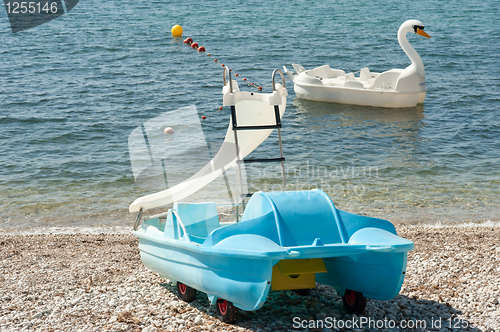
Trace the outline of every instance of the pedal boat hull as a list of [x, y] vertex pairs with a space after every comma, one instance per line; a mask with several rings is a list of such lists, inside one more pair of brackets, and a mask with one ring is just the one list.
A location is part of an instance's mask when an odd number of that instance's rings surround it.
[[229, 300], [238, 308], [249, 311], [258, 309], [265, 303], [273, 281], [273, 267], [281, 261], [292, 260], [322, 259], [326, 268], [326, 272], [315, 273], [316, 281], [335, 287], [341, 295], [348, 289], [363, 293], [366, 297], [378, 300], [392, 299], [398, 294], [404, 279], [407, 253], [415, 247], [411, 241], [398, 237], [393, 225], [385, 220], [355, 215], [336, 209], [328, 196], [319, 190], [296, 192], [255, 193], [250, 200], [240, 223], [211, 230], [205, 238], [189, 234], [206, 232], [216, 223], [214, 218], [210, 221], [196, 222], [185, 226], [186, 232], [177, 232], [179, 219], [189, 220], [180, 213], [173, 213], [175, 209], [182, 210], [179, 204], [170, 210], [163, 226], [158, 218], [148, 219], [133, 234], [139, 238], [139, 247], [144, 265], [161, 276], [174, 282], [178, 281], [207, 294], [212, 305], [219, 298]]

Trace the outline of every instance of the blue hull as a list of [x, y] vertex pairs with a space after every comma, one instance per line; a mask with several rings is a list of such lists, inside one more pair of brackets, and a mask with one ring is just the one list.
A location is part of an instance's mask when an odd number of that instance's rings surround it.
[[[193, 251], [163, 243], [159, 240], [153, 240], [141, 238], [139, 244], [142, 260], [145, 266], [165, 278], [180, 282], [205, 293], [212, 299], [223, 298], [230, 301], [239, 308], [245, 310], [255, 310], [261, 307], [265, 301], [270, 289], [271, 273], [274, 260], [264, 259], [214, 256], [207, 252]], [[235, 267], [228, 270], [228, 266]]]
[[415, 247], [411, 241], [398, 237], [393, 225], [385, 220], [355, 215], [336, 209], [328, 196], [318, 189], [314, 191], [255, 193], [250, 200], [240, 223], [220, 228], [215, 204], [176, 204], [168, 213], [165, 223], [156, 218], [146, 220], [134, 234], [138, 237], [142, 260], [145, 266], [166, 278], [183, 283], [207, 294], [212, 303], [219, 297], [231, 302], [237, 307], [244, 310], [255, 310], [261, 307], [266, 300], [273, 281], [273, 267], [282, 260], [313, 259], [322, 259], [327, 272], [315, 273], [316, 281], [335, 287], [341, 296], [347, 289], [359, 292], [372, 299], [383, 300], [393, 299], [399, 292], [405, 275], [407, 252]]

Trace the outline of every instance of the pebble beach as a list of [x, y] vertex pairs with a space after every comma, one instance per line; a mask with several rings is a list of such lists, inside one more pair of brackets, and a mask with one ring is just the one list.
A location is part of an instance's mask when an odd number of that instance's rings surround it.
[[463, 226], [425, 225], [401, 225], [397, 227], [399, 235], [415, 242], [415, 250], [408, 253], [408, 266], [405, 281], [399, 295], [391, 301], [369, 301], [363, 316], [348, 315], [343, 308], [341, 299], [333, 288], [318, 284], [310, 295], [302, 296], [292, 291], [271, 292], [264, 307], [254, 312], [241, 312], [235, 324], [224, 324], [216, 318], [215, 308], [209, 306], [206, 295], [199, 292], [195, 301], [189, 304], [177, 299], [174, 285], [145, 268], [140, 261], [137, 238], [130, 234], [95, 233], [55, 234], [5, 234], [0, 236], [0, 331], [7, 331], [232, 331], [479, 331], [500, 331], [500, 249], [497, 244], [500, 237], [500, 228], [496, 222]]
[[[498, 0], [382, 2], [378, 1], [261, 1], [161, 1], [53, 1], [65, 8], [44, 24], [14, 33], [9, 3], [31, 3], [3, 0], [7, 11], [0, 10], [0, 127], [0, 331], [128, 331], [151, 332], [174, 331], [308, 331], [500, 331], [500, 171], [500, 88], [500, 37]], [[331, 287], [319, 284], [307, 296], [293, 291], [271, 292], [263, 308], [253, 312], [241, 312], [234, 325], [221, 322], [203, 292], [190, 304], [178, 299], [174, 284], [146, 268], [141, 262], [137, 238], [132, 235], [128, 205], [136, 198], [169, 188], [190, 178], [216, 155], [228, 127], [232, 113], [221, 93], [224, 82], [222, 69], [231, 68], [232, 81], [247, 93], [271, 93], [274, 89], [273, 70], [300, 64], [307, 70], [327, 65], [358, 77], [361, 72], [380, 73], [414, 64], [398, 40], [399, 27], [407, 18], [421, 21], [431, 39], [408, 33], [408, 40], [425, 66], [425, 104], [398, 109], [318, 102], [300, 99], [289, 76], [284, 80], [288, 93], [282, 124], [282, 142], [275, 131], [249, 157], [259, 159], [277, 157], [277, 144], [283, 149], [287, 190], [322, 189], [341, 210], [389, 220], [395, 223], [399, 235], [415, 242], [415, 250], [408, 253], [407, 272], [399, 295], [389, 301], [368, 300], [366, 310], [359, 316], [347, 314], [340, 295]], [[255, 163], [244, 166], [248, 192], [281, 190], [280, 169]], [[236, 173], [189, 197], [192, 202], [211, 201], [227, 207], [234, 202]], [[220, 211], [221, 222], [232, 221], [235, 211]], [[182, 24], [183, 36], [172, 36], [171, 27]], [[189, 37], [201, 47], [197, 50], [182, 41]]]

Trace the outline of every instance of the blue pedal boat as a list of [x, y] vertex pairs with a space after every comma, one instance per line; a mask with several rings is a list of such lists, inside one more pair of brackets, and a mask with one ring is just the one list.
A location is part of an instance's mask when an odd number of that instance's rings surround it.
[[316, 282], [332, 286], [343, 296], [343, 303], [348, 313], [360, 314], [364, 311], [367, 297], [376, 300], [388, 300], [394, 298], [399, 292], [405, 276], [408, 252], [414, 248], [413, 242], [398, 236], [393, 224], [386, 220], [353, 214], [336, 209], [328, 195], [318, 189], [307, 191], [256, 192], [249, 200], [240, 222], [221, 227], [215, 203], [174, 203], [173, 208], [162, 214], [138, 220], [133, 234], [138, 237], [141, 259], [146, 267], [177, 284], [179, 297], [187, 301], [195, 300], [197, 290], [206, 293], [223, 321], [231, 322], [236, 319], [237, 308], [248, 311], [257, 310], [264, 304], [271, 290], [301, 290], [315, 288]]
[[[347, 313], [359, 314], [364, 311], [367, 297], [376, 300], [390, 300], [399, 293], [405, 274], [408, 251], [414, 248], [413, 242], [397, 236], [395, 228], [389, 221], [349, 213], [336, 209], [330, 198], [322, 190], [300, 191], [286, 191], [284, 160], [281, 139], [281, 118], [285, 111], [287, 94], [283, 74], [277, 69], [272, 74], [273, 93], [252, 93], [240, 91], [236, 82], [232, 82], [230, 69], [224, 68], [223, 105], [231, 107], [231, 117], [225, 140], [219, 151], [209, 163], [189, 179], [166, 190], [138, 198], [129, 207], [130, 213], [139, 212], [133, 234], [138, 237], [141, 258], [145, 266], [176, 284], [178, 296], [188, 302], [195, 300], [197, 291], [206, 293], [211, 304], [215, 304], [218, 315], [226, 322], [234, 322], [238, 309], [250, 311], [260, 309], [265, 302], [270, 291], [295, 290], [305, 293], [316, 286], [316, 282], [333, 286], [342, 297]], [[231, 167], [238, 169], [239, 181], [242, 186], [241, 161], [270, 135], [274, 128], [278, 131], [280, 157], [266, 160], [281, 163], [284, 192], [253, 193], [247, 204], [240, 221], [229, 225], [220, 223], [216, 203], [182, 203], [186, 198], [205, 186]], [[143, 218], [143, 212], [172, 204], [172, 208], [163, 213]], [[275, 84], [276, 73], [281, 74], [282, 84]], [[245, 196], [244, 188], [240, 188], [240, 196]], [[260, 162], [264, 159], [253, 159]]]

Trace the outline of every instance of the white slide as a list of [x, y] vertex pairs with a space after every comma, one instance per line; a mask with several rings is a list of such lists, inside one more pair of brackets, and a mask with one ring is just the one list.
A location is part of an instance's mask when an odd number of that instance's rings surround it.
[[[137, 212], [141, 209], [146, 210], [171, 204], [182, 200], [206, 186], [231, 167], [236, 167], [238, 159], [243, 159], [269, 137], [274, 129], [246, 130], [237, 130], [239, 157], [236, 156], [235, 138], [231, 120], [223, 143], [220, 149], [210, 162], [203, 167], [196, 173], [186, 180], [165, 190], [138, 198], [128, 207], [131, 213]], [[238, 126], [257, 126], [276, 125], [275, 105], [278, 105], [280, 119], [285, 112], [287, 91], [283, 85], [276, 84], [273, 93], [255, 93], [240, 91], [236, 82], [230, 82], [223, 87], [223, 106], [235, 106], [237, 123]]]

